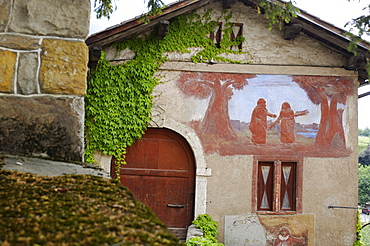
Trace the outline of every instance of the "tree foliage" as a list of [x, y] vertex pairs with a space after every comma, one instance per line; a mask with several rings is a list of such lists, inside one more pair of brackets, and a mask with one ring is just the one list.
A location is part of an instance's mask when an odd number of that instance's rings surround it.
[[370, 166], [370, 150], [368, 147], [367, 149], [363, 151], [363, 152], [359, 154], [358, 161], [361, 165], [366, 166]]
[[361, 136], [370, 137], [370, 129], [368, 127], [364, 127], [366, 128], [362, 130], [363, 129], [358, 129], [358, 135]]
[[261, 8], [263, 8], [264, 13], [265, 17], [268, 21], [268, 29], [270, 30], [275, 26], [279, 28], [280, 30], [283, 28], [284, 24], [289, 23], [292, 17], [295, 18], [299, 12], [299, 9], [293, 5], [294, 1], [290, 1], [284, 2], [277, 0], [261, 0], [259, 6], [257, 7], [258, 13], [261, 13]]
[[358, 170], [358, 203], [363, 204], [370, 202], [370, 167], [368, 166], [359, 165]]
[[[111, 14], [117, 9], [117, 7], [115, 1], [117, 0], [94, 0], [94, 12], [96, 13], [96, 17], [99, 19], [103, 17], [107, 17], [109, 19]], [[149, 11], [149, 14], [154, 13], [158, 13], [157, 11], [161, 9], [164, 5], [163, 1], [161, 0], [144, 0], [144, 2], [147, 2], [147, 7]]]
[[[353, 53], [355, 55], [359, 54], [358, 53], [358, 45], [357, 45], [360, 41], [364, 41], [363, 38], [365, 36], [369, 37], [370, 35], [370, 14], [367, 14], [368, 15], [363, 15], [356, 18], [354, 18], [345, 25], [346, 26], [350, 27], [350, 32], [346, 33], [346, 34], [351, 40], [351, 41], [348, 47], [348, 51]], [[369, 76], [370, 76], [370, 62], [368, 58], [367, 57], [366, 69]], [[368, 11], [366, 13], [370, 13], [370, 4], [362, 10]], [[355, 34], [351, 33], [355, 31], [359, 32], [358, 33], [358, 35], [353, 35]], [[347, 0], [350, 1], [352, 0]]]
[[[285, 23], [289, 23], [291, 18], [295, 18], [299, 12], [298, 8], [294, 6], [294, 1], [289, 0], [289, 1], [284, 2], [277, 0], [261, 0], [257, 8], [259, 13], [264, 12], [265, 17], [268, 21], [268, 29], [272, 29], [274, 25], [281, 29]], [[96, 17], [99, 19], [106, 16], [109, 20], [111, 14], [117, 9], [115, 2], [117, 0], [94, 0], [94, 12], [96, 13]], [[165, 5], [162, 0], [144, 0], [144, 2], [147, 2], [147, 8], [149, 11], [146, 16], [160, 14], [161, 8]]]

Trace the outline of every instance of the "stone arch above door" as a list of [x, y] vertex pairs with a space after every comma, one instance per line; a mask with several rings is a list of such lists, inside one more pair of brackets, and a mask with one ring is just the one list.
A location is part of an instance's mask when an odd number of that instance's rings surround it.
[[[207, 184], [207, 177], [211, 177], [211, 169], [207, 167], [204, 152], [199, 138], [194, 130], [188, 126], [171, 119], [166, 118], [161, 125], [160, 128], [164, 127], [172, 130], [176, 132], [186, 139], [194, 153], [196, 173], [195, 182], [195, 201], [194, 216], [196, 217], [201, 214], [206, 214]], [[106, 155], [100, 152], [96, 152], [94, 155], [96, 162], [108, 173], [110, 173], [112, 156]]]
[[[187, 228], [191, 223], [194, 218], [195, 178], [195, 162], [193, 152], [187, 141], [179, 134], [169, 129], [163, 128], [148, 128], [142, 138], [136, 141], [133, 145], [128, 148], [125, 156], [126, 164], [120, 166], [119, 172], [120, 176], [120, 182], [134, 193], [135, 197], [152, 208], [162, 222], [177, 236], [185, 240]], [[117, 159], [112, 158], [111, 177], [116, 178]]]

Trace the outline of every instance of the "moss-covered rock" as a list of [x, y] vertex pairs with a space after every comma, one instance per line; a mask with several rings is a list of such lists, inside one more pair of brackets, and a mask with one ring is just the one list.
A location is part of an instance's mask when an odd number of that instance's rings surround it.
[[156, 216], [149, 207], [136, 200], [131, 192], [116, 181], [88, 175], [70, 175], [54, 177], [46, 177], [23, 173], [0, 170], [0, 245], [87, 245], [181, 245], [176, 237], [172, 235]]

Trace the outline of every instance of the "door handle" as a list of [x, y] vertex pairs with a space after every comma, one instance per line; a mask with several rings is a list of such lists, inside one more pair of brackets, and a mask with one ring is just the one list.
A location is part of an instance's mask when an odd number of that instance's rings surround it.
[[167, 204], [167, 207], [178, 208], [184, 208], [185, 206], [186, 205], [178, 204]]

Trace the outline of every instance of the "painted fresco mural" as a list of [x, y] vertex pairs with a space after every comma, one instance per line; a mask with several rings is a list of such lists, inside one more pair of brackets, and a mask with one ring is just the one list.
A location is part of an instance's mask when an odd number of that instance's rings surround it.
[[191, 109], [191, 113], [185, 123], [190, 125], [199, 135], [206, 153], [210, 154], [216, 152], [222, 155], [251, 154], [300, 154], [304, 156], [333, 157], [350, 155], [350, 150], [346, 149], [346, 141], [344, 132], [345, 120], [345, 106], [347, 97], [353, 93], [353, 84], [351, 78], [331, 76], [306, 76], [224, 73], [182, 72], [177, 82], [180, 89], [186, 96], [187, 104]]
[[313, 246], [315, 241], [314, 235], [315, 227], [314, 214], [303, 214], [287, 215], [283, 216], [279, 215], [264, 215], [244, 214], [242, 215], [225, 215], [225, 245], [255, 245], [278, 246]]
[[276, 216], [270, 216], [260, 217], [260, 223], [264, 226], [266, 233], [267, 245], [276, 246], [294, 246], [313, 245], [314, 240], [313, 237], [314, 220], [312, 216], [306, 215], [299, 215], [295, 216], [288, 216], [283, 218]]

